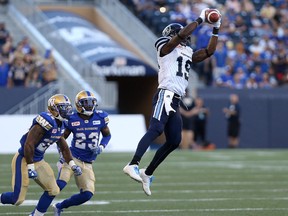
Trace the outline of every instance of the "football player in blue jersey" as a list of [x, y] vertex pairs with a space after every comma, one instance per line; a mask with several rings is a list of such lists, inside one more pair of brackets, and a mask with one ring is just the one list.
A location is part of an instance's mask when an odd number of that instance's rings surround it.
[[69, 165], [67, 169], [71, 170], [76, 175], [82, 175], [81, 167], [77, 166], [72, 157], [71, 153], [63, 135], [65, 129], [63, 121], [67, 119], [72, 113], [72, 107], [69, 98], [62, 94], [57, 94], [48, 99], [48, 112], [43, 112], [41, 113], [33, 119], [32, 125], [27, 133], [23, 135], [20, 141], [21, 146], [13, 158], [11, 168], [12, 166], [12, 192], [3, 192], [0, 197], [1, 204], [10, 204], [18, 206], [18, 205], [22, 204], [25, 199], [29, 183], [29, 179], [34, 179], [35, 182], [44, 189], [44, 191], [35, 210], [31, 214], [31, 216], [42, 216], [47, 211], [44, 211], [40, 203], [45, 203], [48, 197], [57, 195], [60, 191], [58, 186], [52, 169], [48, 163], [44, 159], [44, 153], [50, 145], [57, 142], [58, 146], [62, 153], [65, 160]]
[[[218, 38], [218, 34], [221, 23], [221, 16], [216, 23], [212, 24], [213, 30], [207, 47], [198, 50], [194, 52], [190, 46], [188, 46], [188, 41], [191, 34], [197, 27], [205, 21], [205, 13], [210, 8], [202, 9], [200, 16], [194, 21], [188, 24], [184, 27], [177, 23], [173, 23], [165, 27], [160, 38], [156, 41], [155, 46], [157, 53], [157, 57], [159, 69], [158, 78], [159, 85], [156, 93], [153, 99], [153, 114], [151, 118], [149, 127], [146, 133], [139, 142], [133, 158], [123, 169], [124, 173], [137, 181], [142, 183], [142, 187], [146, 195], [151, 195], [150, 185], [153, 178], [152, 174], [170, 153], [178, 147], [181, 141], [182, 121], [179, 109], [179, 104], [181, 99], [185, 94], [188, 84], [188, 80], [192, 62], [196, 63], [204, 60], [209, 57], [215, 52]], [[154, 140], [164, 132], [167, 141], [157, 151], [154, 157], [146, 169], [139, 169], [138, 167], [142, 157], [152, 142]]]
[[[110, 130], [108, 126], [109, 120], [108, 114], [101, 110], [96, 110], [97, 105], [97, 101], [93, 93], [89, 91], [81, 91], [76, 95], [75, 102], [77, 112], [70, 116], [65, 129], [64, 136], [65, 140], [72, 132], [73, 136], [70, 148], [74, 161], [82, 170], [82, 175], [74, 177], [80, 192], [70, 197], [59, 203], [54, 203], [52, 206], [54, 211], [54, 215], [59, 216], [64, 209], [73, 206], [81, 205], [91, 199], [94, 193], [95, 177], [92, 165], [96, 158], [105, 148], [111, 138]], [[61, 191], [67, 184], [73, 174], [67, 164], [63, 163], [59, 171], [57, 183]], [[54, 197], [51, 195], [51, 203]], [[60, 162], [62, 157], [60, 153]], [[45, 207], [48, 209], [49, 205]]]

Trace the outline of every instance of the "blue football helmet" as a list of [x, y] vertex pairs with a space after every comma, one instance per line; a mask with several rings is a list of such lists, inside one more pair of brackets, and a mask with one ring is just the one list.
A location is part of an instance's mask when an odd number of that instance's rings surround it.
[[98, 105], [97, 104], [97, 100], [93, 93], [89, 91], [82, 90], [76, 95], [75, 100], [76, 109], [78, 113], [83, 114], [89, 116], [91, 116], [93, 113], [95, 109]]
[[48, 111], [57, 119], [61, 121], [68, 120], [69, 116], [73, 113], [71, 103], [69, 99], [66, 95], [62, 94], [55, 94], [57, 95], [53, 95], [48, 101]]

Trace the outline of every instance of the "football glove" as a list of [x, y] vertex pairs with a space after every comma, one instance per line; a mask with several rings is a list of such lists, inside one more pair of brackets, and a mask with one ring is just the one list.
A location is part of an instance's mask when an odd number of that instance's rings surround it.
[[94, 155], [98, 155], [102, 153], [104, 149], [104, 146], [102, 145], [97, 146], [96, 148], [92, 149]]
[[217, 10], [217, 11], [220, 15], [220, 17], [218, 21], [211, 25], [214, 26], [212, 27], [219, 29], [221, 25], [221, 15], [219, 11], [220, 10], [214, 9], [216, 10]]
[[204, 23], [206, 19], [205, 20], [205, 15], [206, 11], [210, 9], [211, 8], [206, 8], [202, 10], [199, 16], [202, 20]]
[[80, 176], [82, 174], [82, 170], [79, 166], [75, 165], [74, 164], [71, 168], [74, 173], [75, 176]]
[[172, 112], [176, 112], [171, 106], [173, 97], [174, 95], [174, 93], [169, 91], [165, 90], [164, 97], [164, 104], [166, 113], [169, 117], [169, 114], [172, 110]]
[[35, 165], [33, 164], [27, 164], [28, 173], [28, 177], [32, 179], [37, 179], [38, 175], [36, 170], [35, 169]]

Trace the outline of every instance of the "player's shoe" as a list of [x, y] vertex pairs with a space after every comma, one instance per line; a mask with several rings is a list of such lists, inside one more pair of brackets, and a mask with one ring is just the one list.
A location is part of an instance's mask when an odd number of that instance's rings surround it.
[[150, 188], [152, 182], [154, 178], [154, 176], [149, 176], [145, 174], [145, 170], [147, 169], [140, 169], [140, 176], [142, 180], [142, 186], [143, 190], [147, 196], [150, 196], [152, 194]]
[[57, 204], [59, 203], [55, 203], [51, 205], [53, 206], [52, 207], [54, 212], [54, 216], [61, 216], [61, 212], [63, 212], [63, 210], [58, 208], [57, 209]]
[[138, 182], [142, 182], [142, 180], [140, 176], [138, 165], [134, 164], [135, 165], [131, 165], [128, 164], [123, 168], [123, 172], [129, 176], [134, 180]]
[[2, 203], [1, 200], [2, 193], [1, 195], [0, 193], [0, 203]]

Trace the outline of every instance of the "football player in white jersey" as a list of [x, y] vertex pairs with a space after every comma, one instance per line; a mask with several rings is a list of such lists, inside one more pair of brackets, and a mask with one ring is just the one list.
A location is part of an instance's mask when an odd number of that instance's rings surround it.
[[29, 179], [33, 179], [38, 185], [42, 187], [44, 191], [36, 207], [30, 215], [31, 216], [43, 216], [46, 211], [43, 207], [42, 203], [45, 203], [50, 196], [55, 196], [59, 194], [60, 190], [58, 186], [52, 169], [48, 163], [44, 159], [45, 151], [53, 144], [57, 142], [58, 147], [60, 148], [65, 160], [69, 165], [69, 169], [77, 176], [82, 174], [81, 168], [77, 165], [73, 159], [67, 143], [66, 142], [63, 136], [65, 130], [64, 123], [72, 113], [72, 107], [69, 98], [62, 94], [55, 94], [48, 101], [48, 112], [42, 112], [34, 118], [31, 126], [28, 132], [23, 135], [20, 141], [21, 146], [13, 158], [11, 166], [12, 168], [12, 187], [13, 191], [0, 194], [0, 203], [5, 204], [9, 204], [17, 206], [22, 204], [26, 197], [29, 184]]
[[[159, 84], [157, 91], [153, 99], [153, 110], [149, 128], [138, 144], [136, 151], [132, 159], [123, 169], [124, 173], [137, 181], [142, 183], [142, 187], [146, 195], [151, 195], [150, 185], [153, 178], [152, 174], [155, 170], [168, 155], [179, 146], [181, 141], [182, 121], [179, 109], [179, 104], [181, 99], [184, 95], [188, 84], [189, 73], [192, 63], [200, 62], [211, 56], [215, 52], [218, 38], [218, 34], [221, 23], [221, 17], [216, 23], [212, 24], [213, 28], [212, 35], [206, 48], [200, 49], [194, 52], [187, 44], [189, 37], [196, 28], [205, 21], [205, 12], [210, 9], [208, 8], [202, 10], [199, 18], [183, 27], [181, 24], [173, 23], [164, 28], [162, 35], [155, 43], [159, 68], [158, 80]], [[142, 157], [150, 145], [164, 131], [166, 138], [166, 142], [157, 151], [154, 157], [146, 169], [139, 169], [138, 167]]]

